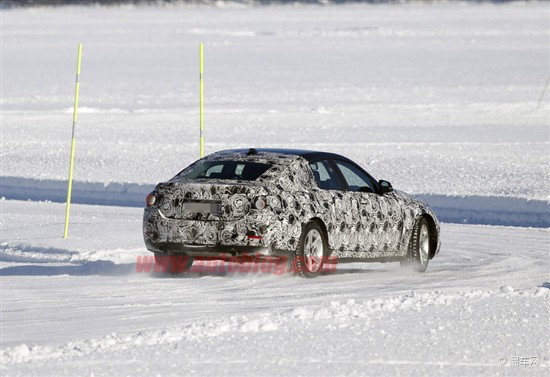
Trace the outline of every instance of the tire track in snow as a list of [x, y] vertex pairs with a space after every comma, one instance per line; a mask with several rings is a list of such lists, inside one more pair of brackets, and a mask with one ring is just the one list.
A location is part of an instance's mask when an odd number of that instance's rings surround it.
[[451, 304], [456, 300], [474, 300], [496, 294], [489, 291], [467, 291], [448, 293], [442, 292], [414, 293], [387, 298], [380, 298], [358, 302], [352, 299], [345, 301], [332, 301], [318, 308], [304, 307], [297, 307], [276, 312], [262, 312], [249, 315], [233, 315], [226, 319], [201, 320], [189, 325], [180, 326], [176, 325], [158, 330], [148, 330], [126, 335], [114, 333], [103, 337], [74, 341], [60, 346], [28, 346], [24, 344], [2, 350], [0, 354], [4, 367], [16, 363], [24, 363], [56, 359], [65, 360], [97, 353], [105, 353], [143, 346], [154, 346], [184, 342], [191, 342], [232, 332], [252, 333], [278, 331], [299, 323], [307, 326], [316, 327], [315, 320], [329, 320], [338, 323], [358, 319], [362, 322], [369, 319], [374, 313], [380, 312], [389, 313], [406, 310], [416, 311], [426, 307]]

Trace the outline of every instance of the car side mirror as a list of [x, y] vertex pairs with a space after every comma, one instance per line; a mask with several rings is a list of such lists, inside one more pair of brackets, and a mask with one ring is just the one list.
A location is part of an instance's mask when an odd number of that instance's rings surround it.
[[385, 180], [379, 180], [379, 184], [380, 188], [382, 194], [393, 191], [393, 187], [392, 187], [391, 183]]

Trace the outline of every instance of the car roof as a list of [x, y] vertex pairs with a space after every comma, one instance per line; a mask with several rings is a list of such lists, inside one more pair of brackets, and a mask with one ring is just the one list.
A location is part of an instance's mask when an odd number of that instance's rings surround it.
[[275, 148], [249, 148], [247, 149], [237, 149], [225, 150], [217, 152], [226, 154], [231, 153], [247, 155], [259, 155], [267, 153], [274, 154], [281, 154], [299, 156], [309, 161], [313, 161], [321, 159], [328, 159], [328, 158], [348, 161], [352, 161], [347, 158], [343, 156], [334, 153], [311, 150], [297, 149]]

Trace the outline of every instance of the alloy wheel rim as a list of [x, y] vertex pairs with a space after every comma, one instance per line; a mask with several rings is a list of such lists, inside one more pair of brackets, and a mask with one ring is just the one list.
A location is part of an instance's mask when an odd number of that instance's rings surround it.
[[321, 235], [319, 231], [315, 229], [312, 229], [307, 233], [305, 241], [304, 254], [305, 262], [307, 269], [311, 272], [317, 272], [319, 269], [322, 262], [323, 255], [324, 249], [323, 240]]
[[420, 231], [419, 247], [420, 261], [422, 265], [426, 263], [429, 257], [429, 247], [430, 249], [429, 240], [429, 234], [427, 226], [424, 223]]

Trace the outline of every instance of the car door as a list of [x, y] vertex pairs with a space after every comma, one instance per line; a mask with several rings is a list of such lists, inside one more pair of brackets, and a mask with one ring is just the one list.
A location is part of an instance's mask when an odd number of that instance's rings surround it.
[[371, 176], [358, 166], [350, 161], [334, 160], [335, 165], [347, 188], [358, 204], [359, 208], [357, 217], [352, 220], [355, 224], [355, 234], [351, 236], [356, 242], [357, 249], [361, 251], [364, 257], [381, 257], [399, 255], [399, 243], [401, 238], [402, 222], [401, 208], [398, 202], [393, 197], [379, 194], [378, 184]]
[[326, 159], [320, 159], [322, 160], [312, 161], [309, 164], [316, 182], [317, 186], [315, 193], [317, 205], [320, 207], [318, 212], [324, 214], [324, 219], [327, 229], [329, 246], [332, 251], [334, 256], [339, 257], [343, 256], [348, 249], [349, 240], [351, 231], [349, 219], [345, 219], [351, 211], [351, 196], [344, 189], [344, 185], [332, 162]]

